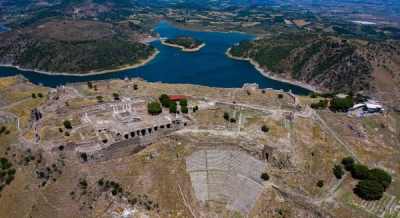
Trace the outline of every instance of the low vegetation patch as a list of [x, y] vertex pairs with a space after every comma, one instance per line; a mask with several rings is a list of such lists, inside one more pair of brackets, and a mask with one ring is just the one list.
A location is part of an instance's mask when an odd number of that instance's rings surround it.
[[2, 157], [1, 159], [0, 157], [0, 193], [5, 187], [5, 186], [9, 185], [14, 179], [16, 172], [15, 168], [13, 168], [13, 164], [6, 158]]

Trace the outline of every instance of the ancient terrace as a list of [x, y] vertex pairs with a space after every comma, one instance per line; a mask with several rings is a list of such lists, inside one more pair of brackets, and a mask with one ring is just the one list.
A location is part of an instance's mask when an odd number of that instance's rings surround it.
[[[142, 99], [135, 99], [125, 98], [120, 102], [116, 102], [100, 104], [86, 108], [81, 114], [81, 122], [89, 135], [83, 137], [89, 140], [84, 140], [77, 146], [76, 150], [81, 153], [94, 154], [99, 151], [114, 150], [118, 147], [122, 148], [129, 145], [134, 150], [139, 146], [145, 146], [161, 136], [183, 127], [187, 125], [189, 120], [184, 115], [165, 112], [155, 116], [148, 114], [146, 101]], [[99, 156], [103, 157], [104, 153]]]

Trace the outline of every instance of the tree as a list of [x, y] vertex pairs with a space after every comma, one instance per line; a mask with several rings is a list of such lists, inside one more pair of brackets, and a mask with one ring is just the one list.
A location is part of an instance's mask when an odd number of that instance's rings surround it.
[[162, 94], [159, 98], [160, 101], [163, 107], [169, 107], [169, 106], [171, 102], [171, 101], [168, 95], [164, 94]]
[[199, 109], [197, 105], [193, 107], [193, 112], [195, 112]]
[[32, 98], [36, 99], [34, 98], [36, 98], [36, 94], [34, 93], [32, 93]]
[[149, 103], [148, 104], [148, 113], [152, 115], [157, 115], [161, 113], [162, 111], [161, 105], [157, 102], [151, 102]]
[[136, 84], [134, 84], [133, 87], [134, 90], [138, 90], [138, 85]]
[[365, 200], [378, 200], [382, 198], [384, 190], [384, 188], [382, 184], [376, 181], [372, 180], [363, 180], [359, 182], [353, 190], [356, 195]]
[[265, 172], [261, 174], [261, 179], [265, 180], [263, 181], [268, 181], [270, 177], [269, 176], [266, 172]]
[[38, 93], [38, 97], [41, 98], [43, 97], [43, 94], [42, 93]]
[[229, 121], [229, 118], [230, 116], [228, 112], [224, 112], [223, 118], [227, 121]]
[[278, 98], [281, 99], [283, 98], [283, 94], [278, 94]]
[[269, 132], [269, 127], [268, 127], [265, 125], [264, 124], [261, 128], [262, 131], [265, 132]]
[[373, 180], [379, 182], [384, 188], [385, 191], [388, 188], [392, 181], [392, 177], [385, 171], [381, 169], [377, 168], [369, 170], [368, 175], [368, 180]]
[[354, 160], [352, 157], [346, 157], [344, 158], [343, 158], [341, 163], [342, 163], [347, 171], [350, 171], [351, 170], [353, 166], [355, 161]]
[[69, 120], [65, 120], [63, 123], [64, 127], [67, 129], [72, 129], [72, 125], [70, 121]]
[[187, 106], [181, 106], [181, 112], [187, 114], [189, 110], [188, 110]]
[[333, 172], [334, 174], [337, 179], [341, 179], [344, 174], [344, 172], [341, 165], [335, 165], [333, 169]]
[[230, 118], [230, 122], [232, 123], [236, 123], [236, 119], [234, 118]]
[[351, 174], [354, 179], [356, 179], [363, 180], [368, 178], [369, 170], [367, 166], [360, 164], [354, 164], [351, 170]]
[[320, 189], [321, 188], [324, 186], [324, 181], [323, 180], [319, 180], [317, 183], [317, 185]]
[[187, 99], [181, 99], [179, 102], [180, 106], [183, 107], [187, 107], [188, 106], [188, 102]]
[[169, 109], [170, 113], [177, 113], [177, 103], [172, 101], [169, 103]]

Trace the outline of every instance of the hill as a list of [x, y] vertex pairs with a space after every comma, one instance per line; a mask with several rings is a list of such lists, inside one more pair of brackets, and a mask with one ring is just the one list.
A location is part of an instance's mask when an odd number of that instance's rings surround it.
[[0, 34], [0, 39], [3, 43], [0, 46], [0, 63], [4, 65], [9, 65], [18, 66], [22, 68], [32, 69], [49, 72], [58, 72], [76, 74], [83, 74], [96, 71], [103, 71], [112, 70], [141, 63], [153, 55], [156, 51], [153, 47], [138, 42], [140, 38], [141, 34], [133, 30], [129, 29], [129, 25], [115, 24], [92, 21], [78, 21], [64, 20], [62, 21], [51, 21], [32, 27]]
[[[362, 92], [370, 94], [373, 93], [379, 95], [379, 91], [383, 90], [387, 84], [383, 85], [384, 80], [390, 83], [391, 88], [397, 87], [399, 83], [397, 70], [398, 66], [398, 45], [393, 42], [371, 42], [359, 40], [344, 39], [332, 36], [324, 36], [308, 33], [290, 33], [290, 32], [252, 41], [244, 41], [232, 47], [229, 52], [233, 57], [251, 59], [256, 62], [264, 69], [279, 77], [303, 82], [318, 88], [323, 91], [332, 92]], [[378, 79], [385, 76], [385, 79]]]

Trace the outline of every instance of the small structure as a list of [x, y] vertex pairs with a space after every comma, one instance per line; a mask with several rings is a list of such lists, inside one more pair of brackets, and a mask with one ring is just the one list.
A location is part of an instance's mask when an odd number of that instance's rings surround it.
[[344, 99], [348, 97], [349, 95], [341, 93], [337, 94], [335, 97], [342, 99]]
[[382, 113], [384, 112], [384, 110], [383, 106], [379, 104], [375, 101], [369, 100], [369, 101], [361, 103], [355, 104], [349, 111], [350, 114], [355, 115], [359, 117], [364, 116], [369, 114]]
[[178, 101], [182, 100], [187, 99], [187, 96], [181, 95], [170, 95], [169, 98], [171, 101]]

